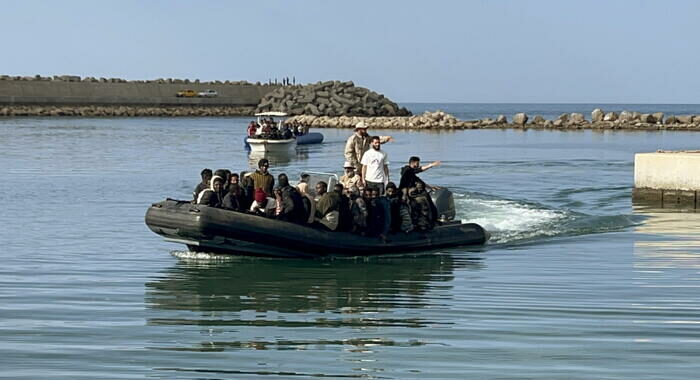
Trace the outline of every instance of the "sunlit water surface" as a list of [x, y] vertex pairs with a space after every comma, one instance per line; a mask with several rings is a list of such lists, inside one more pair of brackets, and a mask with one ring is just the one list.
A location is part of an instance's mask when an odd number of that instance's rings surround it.
[[[386, 146], [394, 177], [410, 155], [444, 162], [422, 176], [429, 183], [447, 186], [454, 191], [460, 219], [480, 223], [493, 233], [492, 241], [483, 248], [457, 248], [406, 257], [307, 261], [240, 258], [190, 253], [150, 232], [142, 219], [149, 204], [167, 197], [188, 198], [203, 167], [243, 170], [258, 160], [241, 149], [246, 118], [154, 119], [46, 119], [0, 119], [0, 198], [3, 210], [0, 214], [0, 377], [18, 379], [166, 378], [171, 379], [367, 378], [372, 379], [505, 379], [690, 379], [700, 373], [700, 219], [697, 214], [634, 210], [630, 202], [634, 153], [659, 149], [697, 149], [697, 134], [677, 132], [631, 132], [475, 130], [439, 133], [388, 131], [397, 141]], [[301, 170], [339, 171], [347, 130], [324, 130], [326, 143], [301, 149], [290, 157], [272, 157], [272, 172], [296, 176]]]

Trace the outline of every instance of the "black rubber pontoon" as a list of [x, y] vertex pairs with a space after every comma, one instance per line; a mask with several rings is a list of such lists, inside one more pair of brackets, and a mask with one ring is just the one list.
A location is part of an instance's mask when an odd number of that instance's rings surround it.
[[168, 199], [152, 205], [146, 213], [145, 222], [152, 231], [162, 236], [168, 241], [186, 244], [191, 251], [257, 256], [314, 258], [329, 256], [363, 256], [404, 253], [456, 246], [484, 244], [490, 235], [480, 226], [472, 223], [448, 222], [436, 227], [428, 232], [418, 232], [391, 234], [387, 243], [383, 243], [379, 238], [361, 236], [347, 232], [334, 232], [248, 214]]

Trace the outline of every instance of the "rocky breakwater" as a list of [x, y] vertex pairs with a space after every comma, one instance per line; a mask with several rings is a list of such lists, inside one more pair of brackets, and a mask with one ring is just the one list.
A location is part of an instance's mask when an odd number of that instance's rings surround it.
[[589, 121], [582, 113], [565, 113], [552, 120], [547, 120], [536, 114], [531, 120], [528, 115], [521, 113], [514, 116], [512, 123], [493, 123], [486, 120], [475, 121], [482, 127], [499, 128], [529, 128], [575, 130], [576, 129], [619, 130], [700, 130], [700, 115], [666, 115], [662, 112], [650, 113], [642, 113], [634, 111], [606, 112], [599, 108], [592, 111]]
[[457, 129], [478, 128], [472, 126], [470, 122], [460, 121], [454, 116], [441, 111], [434, 112], [426, 112], [420, 115], [387, 117], [374, 117], [342, 116], [338, 117], [326, 116], [300, 115], [291, 117], [286, 120], [287, 123], [296, 123], [305, 126], [320, 128], [354, 128], [356, 124], [363, 120], [371, 129]]
[[257, 107], [256, 112], [276, 111], [285, 112], [291, 115], [309, 115], [314, 117], [327, 116], [333, 117], [346, 116], [407, 116], [412, 115], [407, 109], [398, 105], [382, 95], [364, 88], [355, 86], [353, 82], [327, 81], [313, 84], [281, 87], [265, 95]]
[[572, 130], [584, 129], [607, 130], [700, 130], [700, 115], [671, 115], [667, 116], [659, 112], [651, 114], [630, 111], [614, 112], [605, 112], [600, 109], [594, 109], [589, 120], [581, 113], [565, 113], [552, 120], [548, 120], [540, 115], [531, 117], [524, 113], [516, 113], [510, 121], [505, 115], [500, 115], [494, 118], [486, 118], [479, 120], [460, 120], [453, 116], [442, 111], [426, 112], [422, 115], [386, 117], [358, 117], [342, 116], [338, 117], [307, 115], [300, 115], [289, 118], [287, 122], [295, 122], [301, 125], [319, 128], [353, 128], [358, 121], [365, 121], [371, 128], [380, 129], [498, 129], [526, 129], [530, 128], [537, 129]]

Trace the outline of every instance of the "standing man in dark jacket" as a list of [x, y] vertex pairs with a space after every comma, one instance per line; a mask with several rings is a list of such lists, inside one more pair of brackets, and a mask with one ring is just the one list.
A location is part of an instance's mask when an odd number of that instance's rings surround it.
[[[421, 197], [414, 197], [413, 201], [419, 203], [424, 201], [427, 202], [431, 213], [431, 225], [434, 225], [437, 220], [437, 210], [430, 196], [426, 190], [432, 188], [416, 175], [429, 169], [440, 165], [441, 161], [435, 161], [427, 165], [420, 166], [420, 158], [416, 156], [412, 156], [409, 160], [409, 163], [401, 169], [401, 178], [399, 188], [404, 201], [408, 203], [409, 197], [413, 194], [421, 194]], [[413, 192], [419, 182], [421, 184], [422, 190], [418, 192]]]
[[251, 174], [250, 176], [253, 181], [253, 185], [254, 189], [261, 188], [265, 193], [269, 197], [273, 196], [273, 190], [275, 182], [273, 176], [268, 172], [269, 168], [269, 161], [266, 159], [261, 159], [258, 163], [258, 170]]

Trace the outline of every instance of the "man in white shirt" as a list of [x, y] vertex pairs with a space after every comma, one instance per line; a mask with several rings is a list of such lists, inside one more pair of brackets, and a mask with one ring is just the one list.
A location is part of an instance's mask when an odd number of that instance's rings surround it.
[[360, 183], [366, 188], [375, 188], [379, 190], [380, 195], [384, 194], [385, 185], [389, 180], [388, 158], [387, 154], [381, 151], [380, 137], [374, 135], [371, 139], [371, 147], [368, 151], [364, 153], [361, 160], [362, 168]]

